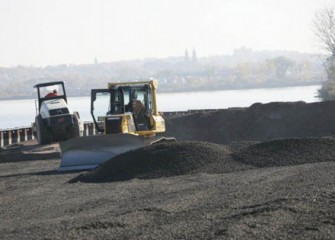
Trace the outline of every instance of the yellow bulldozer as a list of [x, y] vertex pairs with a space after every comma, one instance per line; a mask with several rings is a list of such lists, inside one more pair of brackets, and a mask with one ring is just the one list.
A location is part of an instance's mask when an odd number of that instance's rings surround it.
[[115, 156], [130, 150], [145, 146], [162, 140], [175, 141], [175, 138], [156, 137], [156, 134], [165, 132], [165, 122], [163, 118], [159, 113], [157, 107], [156, 95], [157, 83], [156, 80], [131, 82], [117, 83], [109, 83], [107, 89], [91, 89], [91, 113], [98, 135], [74, 138], [60, 143], [62, 158], [59, 171], [92, 169]]

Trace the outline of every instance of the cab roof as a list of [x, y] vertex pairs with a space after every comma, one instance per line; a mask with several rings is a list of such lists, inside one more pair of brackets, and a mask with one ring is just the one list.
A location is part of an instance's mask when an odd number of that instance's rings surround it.
[[35, 85], [34, 88], [45, 87], [59, 84], [64, 85], [64, 81], [53, 81], [55, 82], [40, 83]]

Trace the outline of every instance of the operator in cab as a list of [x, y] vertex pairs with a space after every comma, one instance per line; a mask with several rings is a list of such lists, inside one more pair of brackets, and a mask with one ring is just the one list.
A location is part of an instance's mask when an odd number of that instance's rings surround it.
[[129, 103], [128, 102], [127, 108], [128, 110], [133, 112], [134, 114], [138, 114], [145, 108], [143, 103], [139, 100], [136, 98], [138, 97], [136, 92], [134, 91], [132, 94], [132, 96]]
[[58, 96], [58, 93], [56, 89], [54, 89], [54, 90], [46, 95], [45, 98], [50, 98]]

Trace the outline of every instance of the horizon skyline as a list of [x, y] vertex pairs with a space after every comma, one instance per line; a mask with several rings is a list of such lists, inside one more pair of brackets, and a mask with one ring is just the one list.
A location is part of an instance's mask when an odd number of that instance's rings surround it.
[[[146, 57], [135, 59], [114, 60], [110, 61], [99, 61], [99, 57], [94, 57], [90, 62], [80, 63], [62, 63], [56, 64], [50, 65], [52, 64], [42, 66], [30, 65], [19, 64], [14, 66], [0, 66], [0, 68], [9, 68], [24, 67], [43, 68], [48, 67], [65, 65], [70, 66], [88, 65], [101, 64], [108, 64], [121, 62], [142, 61], [154, 59], [159, 60], [159, 59], [180, 58], [185, 58], [185, 55], [176, 55], [177, 56], [155, 57]], [[226, 56], [233, 57], [234, 55], [234, 51], [242, 49], [246, 49], [250, 50], [254, 53], [263, 53], [278, 52], [282, 52], [296, 54], [301, 54], [320, 55], [320, 56], [325, 54], [319, 53], [304, 52], [292, 50], [258, 50], [256, 51], [250, 48], [248, 48], [244, 46], [240, 47], [242, 48], [233, 49], [231, 54], [215, 54], [208, 56], [200, 56], [196, 55], [196, 59], [201, 59], [215, 57], [221, 57]], [[190, 62], [192, 59], [192, 55], [188, 49], [189, 55]], [[185, 50], [184, 53], [185, 54]]]
[[0, 41], [0, 67], [28, 66], [43, 67], [64, 64], [70, 65], [91, 64], [96, 57], [102, 63], [182, 56], [185, 49], [196, 49], [198, 58], [225, 55], [232, 55], [234, 50], [244, 47], [257, 51], [290, 51], [313, 54], [323, 53], [312, 31], [311, 23], [316, 12], [322, 8], [335, 4], [330, 0], [284, 0], [279, 2], [275, 0], [255, 0], [251, 3], [247, 0], [196, 0], [192, 1], [164, 0], [145, 0], [138, 2], [127, 0], [120, 2], [116, 0], [61, 0], [57, 1], [47, 0], [2, 0], [0, 4], [0, 30], [2, 37]]

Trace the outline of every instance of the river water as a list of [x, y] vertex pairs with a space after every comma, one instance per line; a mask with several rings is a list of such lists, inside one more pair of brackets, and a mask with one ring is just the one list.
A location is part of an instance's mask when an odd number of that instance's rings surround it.
[[[304, 101], [309, 103], [321, 101], [317, 97], [317, 92], [321, 85], [315, 85], [313, 86], [292, 87], [280, 88], [274, 88], [239, 90], [206, 91], [200, 92], [172, 93], [158, 93], [158, 105], [159, 111], [183, 111], [195, 109], [223, 109], [233, 107], [247, 107], [257, 102], [262, 103], [274, 102], [276, 101], [285, 102]], [[0, 129], [31, 126], [36, 114], [35, 99], [27, 99], [25, 100], [10, 100], [0, 101]], [[92, 121], [90, 113], [90, 97], [75, 97], [68, 99], [68, 103], [71, 109], [80, 113], [81, 118], [85, 121]]]

